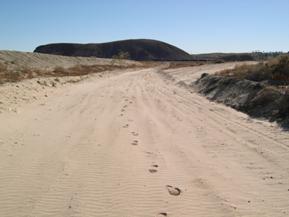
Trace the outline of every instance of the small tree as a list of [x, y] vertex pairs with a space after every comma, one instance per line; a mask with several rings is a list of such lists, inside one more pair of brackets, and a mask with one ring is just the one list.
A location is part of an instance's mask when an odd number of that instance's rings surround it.
[[130, 59], [130, 54], [128, 52], [120, 51], [117, 55], [113, 55], [112, 58], [111, 64], [112, 66], [116, 64], [119, 64], [120, 62], [120, 60], [126, 59]]
[[130, 54], [128, 52], [120, 51], [118, 54], [113, 56], [112, 58], [115, 59], [130, 59]]

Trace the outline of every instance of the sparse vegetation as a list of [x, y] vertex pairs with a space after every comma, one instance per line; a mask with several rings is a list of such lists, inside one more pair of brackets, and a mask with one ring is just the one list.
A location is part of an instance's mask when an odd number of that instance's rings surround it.
[[239, 66], [234, 69], [230, 70], [226, 70], [219, 73], [221, 75], [254, 81], [261, 82], [266, 81], [271, 84], [274, 85], [288, 85], [289, 83], [289, 55], [282, 55], [267, 61], [254, 65], [245, 65]]
[[263, 52], [255, 51], [257, 52], [245, 53], [217, 53], [197, 54], [193, 54], [192, 57], [193, 61], [194, 60], [213, 61], [217, 63], [229, 62], [238, 61], [264, 61], [269, 59], [274, 58], [280, 55], [281, 55], [285, 54], [281, 52]]
[[113, 56], [112, 58], [115, 59], [130, 59], [130, 54], [128, 52], [120, 51], [118, 54]]
[[168, 62], [169, 64], [168, 68], [171, 69], [186, 67], [191, 67], [198, 66], [206, 64], [213, 63], [213, 62], [195, 61], [172, 61]]
[[61, 76], [59, 77], [66, 76], [81, 76], [106, 71], [120, 69], [131, 68], [134, 66], [126, 66], [118, 64], [110, 65], [76, 65], [72, 67], [68, 68], [66, 68], [58, 66], [51, 70], [41, 70], [33, 68], [27, 67], [17, 67], [12, 69], [8, 69], [7, 65], [0, 63], [0, 83], [11, 82], [16, 82], [24, 79], [28, 79], [36, 77], [40, 77]]
[[203, 76], [195, 83], [200, 92], [206, 95], [210, 99], [223, 103], [236, 109], [244, 112], [254, 117], [268, 118], [271, 121], [275, 121], [285, 128], [289, 130], [289, 115], [288, 111], [289, 107], [289, 54], [281, 55], [266, 61], [253, 65], [242, 65], [235, 68], [217, 73], [217, 75], [207, 75]]
[[1, 62], [0, 63], [0, 73], [7, 71], [7, 65]]
[[128, 67], [116, 65], [76, 65], [76, 66], [69, 68], [66, 69], [62, 67], [56, 67], [53, 71], [52, 73], [48, 73], [49, 75], [58, 76], [80, 76], [90, 74], [97, 73], [110, 70], [121, 69], [128, 68]]
[[113, 55], [112, 57], [112, 61], [111, 62], [112, 66], [119, 63], [121, 60], [128, 59], [126, 60], [130, 59], [130, 54], [127, 52], [120, 51], [117, 55]]
[[253, 117], [265, 118], [271, 121], [275, 121], [288, 130], [289, 128], [289, 55], [283, 55], [268, 61], [253, 65], [243, 65], [230, 70], [226, 70], [213, 75], [205, 74], [195, 82], [196, 88], [210, 99], [227, 105], [248, 114]]
[[[143, 68], [152, 66], [150, 64], [145, 62], [143, 63], [133, 61], [118, 59], [113, 65], [110, 59], [85, 58], [79, 57], [65, 57], [61, 56], [36, 54], [32, 53], [27, 53], [11, 51], [0, 51], [0, 84], [8, 82], [17, 82], [22, 80], [27, 79], [42, 77], [54, 77], [75, 76], [79, 76], [108, 71], [143, 67]], [[123, 58], [127, 55], [125, 53], [121, 53], [118, 58]]]
[[27, 67], [15, 67], [9, 68], [6, 64], [2, 63], [0, 65], [0, 83], [11, 82], [16, 82], [21, 80], [26, 79], [32, 78], [42, 74], [45, 74], [40, 70], [39, 70]]

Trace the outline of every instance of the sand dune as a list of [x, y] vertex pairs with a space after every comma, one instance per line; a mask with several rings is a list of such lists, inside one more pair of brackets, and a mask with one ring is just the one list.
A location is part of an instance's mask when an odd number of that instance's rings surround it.
[[[123, 217], [127, 216], [144, 217], [166, 216], [185, 217], [200, 216], [204, 217], [247, 216], [258, 217], [289, 216], [289, 190], [289, 146], [288, 133], [283, 132], [271, 123], [252, 119], [243, 114], [222, 105], [211, 102], [194, 92], [175, 85], [177, 81], [192, 79], [197, 74], [207, 72], [208, 68], [200, 67], [186, 68], [182, 78], [172, 71], [166, 72], [175, 77], [175, 81], [168, 79], [156, 68], [122, 72], [103, 77], [93, 76], [74, 84], [61, 85], [54, 87], [47, 97], [38, 98], [28, 103], [24, 101], [17, 104], [17, 112], [3, 110], [0, 116], [0, 217], [64, 217], [69, 216], [94, 217]], [[210, 65], [210, 72], [220, 69], [224, 65]], [[14, 101], [5, 101], [2, 107], [15, 105]], [[43, 95], [45, 90], [40, 89], [39, 94]], [[31, 92], [27, 91], [25, 96], [30, 97]], [[9, 84], [5, 90], [9, 90]]]

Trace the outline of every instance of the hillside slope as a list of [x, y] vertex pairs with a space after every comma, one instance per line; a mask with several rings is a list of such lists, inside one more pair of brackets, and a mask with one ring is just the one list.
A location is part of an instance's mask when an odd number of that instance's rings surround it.
[[22, 80], [28, 78], [41, 77], [45, 76], [84, 75], [97, 72], [118, 69], [137, 67], [143, 66], [143, 64], [135, 61], [125, 60], [118, 60], [94, 58], [76, 57], [71, 57], [51, 55], [45, 54], [24, 52], [10, 51], [0, 51], [0, 84], [2, 83]]
[[36, 48], [34, 52], [52, 54], [68, 56], [94, 57], [105, 58], [111, 58], [120, 54], [121, 53], [126, 53], [128, 54], [127, 58], [133, 60], [188, 60], [192, 57], [188, 53], [174, 46], [160, 41], [144, 39], [136, 39], [134, 40], [127, 40], [111, 42], [107, 43], [91, 44], [84, 44], [62, 43], [43, 45]]
[[288, 90], [289, 84], [289, 56], [280, 56], [269, 61], [253, 65], [244, 65], [231, 69], [220, 72], [214, 75], [203, 74], [200, 79], [195, 82], [194, 86], [197, 87], [198, 91], [206, 96], [210, 99], [225, 104], [238, 110], [246, 113], [253, 117], [265, 118], [271, 121], [275, 121], [288, 130], [289, 126], [289, 94]]

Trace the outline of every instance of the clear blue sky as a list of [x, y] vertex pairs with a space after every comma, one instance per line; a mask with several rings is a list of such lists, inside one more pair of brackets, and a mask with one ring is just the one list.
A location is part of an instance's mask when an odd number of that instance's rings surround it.
[[39, 0], [1, 0], [0, 9], [0, 49], [27, 51], [32, 51], [37, 45], [55, 42], [76, 42], [81, 43], [104, 42], [132, 38], [147, 38], [161, 40], [176, 45], [190, 53], [213, 52], [235, 52], [259, 50], [264, 51], [289, 51], [289, 0], [145, 0], [141, 1], [133, 0], [49, 0], [45, 1]]

